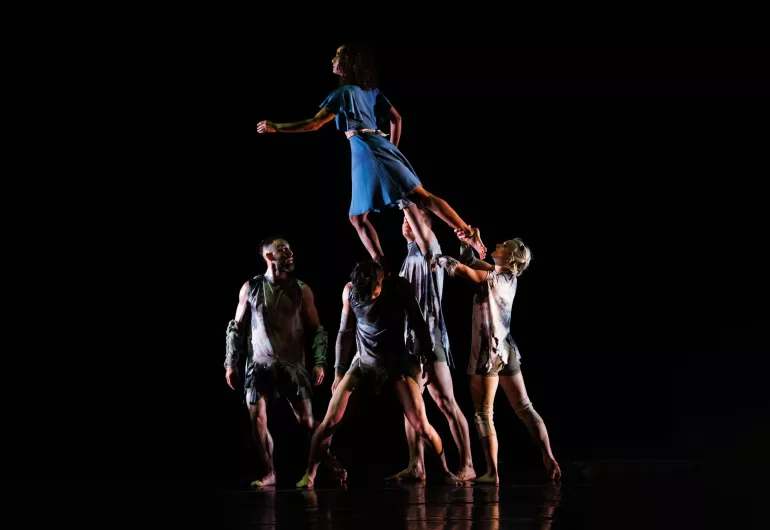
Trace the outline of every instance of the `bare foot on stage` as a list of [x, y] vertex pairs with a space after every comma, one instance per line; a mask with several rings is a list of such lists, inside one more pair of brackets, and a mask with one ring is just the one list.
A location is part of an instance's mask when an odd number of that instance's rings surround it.
[[456, 476], [460, 479], [466, 481], [474, 479], [477, 476], [473, 467], [471, 466], [467, 466], [458, 470]]
[[554, 480], [561, 480], [562, 474], [560, 468], [557, 462], [553, 459], [546, 455], [543, 455], [543, 460], [549, 479]]
[[314, 487], [313, 480], [310, 479], [307, 474], [305, 474], [300, 481], [296, 483], [296, 488], [303, 489], [313, 489]]
[[495, 474], [488, 473], [484, 475], [473, 480], [474, 483], [479, 484], [499, 484], [499, 475]]
[[409, 467], [396, 474], [386, 478], [385, 481], [413, 482], [420, 482], [426, 480], [426, 475], [424, 470], [419, 466], [415, 466], [413, 467]]
[[465, 482], [450, 472], [445, 472], [443, 480], [445, 484], [449, 485], [458, 486], [466, 486]]
[[253, 481], [250, 484], [251, 487], [260, 488], [258, 487], [274, 486], [276, 483], [276, 477], [275, 473], [271, 473], [261, 479]]
[[334, 456], [329, 453], [327, 453], [324, 463], [324, 468], [329, 477], [336, 482], [341, 484], [345, 482], [347, 477], [347, 472], [339, 461]]

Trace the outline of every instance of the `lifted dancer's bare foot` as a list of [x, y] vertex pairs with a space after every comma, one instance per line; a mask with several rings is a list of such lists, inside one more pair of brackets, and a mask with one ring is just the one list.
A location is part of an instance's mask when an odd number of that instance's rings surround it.
[[476, 250], [479, 255], [480, 259], [484, 259], [486, 254], [486, 247], [484, 246], [480, 237], [480, 232], [478, 228], [472, 228], [472, 235], [468, 241], [469, 244]]
[[479, 229], [470, 227], [471, 229], [470, 233], [464, 231], [460, 229], [455, 229], [455, 233], [464, 245], [468, 245], [475, 249], [479, 255], [480, 259], [484, 259], [487, 250], [481, 241]]

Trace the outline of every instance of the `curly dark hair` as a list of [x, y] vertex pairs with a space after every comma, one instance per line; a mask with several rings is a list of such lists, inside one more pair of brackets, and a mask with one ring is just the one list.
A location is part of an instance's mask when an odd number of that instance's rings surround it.
[[351, 293], [353, 297], [357, 302], [362, 303], [369, 301], [374, 292], [377, 285], [384, 276], [384, 270], [378, 262], [372, 260], [368, 260], [357, 264], [350, 275], [351, 287]]
[[352, 42], [344, 45], [340, 53], [339, 68], [343, 75], [340, 78], [340, 85], [356, 85], [365, 90], [377, 88], [378, 81], [377, 72], [370, 50], [365, 45], [358, 43]]
[[273, 243], [277, 240], [282, 240], [287, 241], [280, 235], [276, 235], [267, 237], [262, 240], [258, 243], [257, 250], [260, 257], [262, 256], [267, 248], [271, 247]]

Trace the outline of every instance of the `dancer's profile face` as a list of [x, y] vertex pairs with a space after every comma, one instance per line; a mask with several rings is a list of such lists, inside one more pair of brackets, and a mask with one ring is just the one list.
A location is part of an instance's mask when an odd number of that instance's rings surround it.
[[513, 250], [512, 245], [516, 244], [511, 241], [507, 241], [496, 245], [494, 252], [491, 253], [490, 256], [498, 265], [504, 265], [510, 262], [512, 256]]
[[344, 46], [340, 46], [336, 51], [336, 56], [332, 59], [332, 63], [333, 73], [337, 75], [342, 75], [342, 71], [341, 71], [339, 66], [340, 60], [340, 55], [342, 51], [344, 48]]
[[288, 242], [280, 239], [274, 242], [273, 249], [271, 253], [276, 264], [276, 266], [279, 272], [286, 272], [288, 273], [293, 271], [295, 266], [294, 263], [293, 253]]

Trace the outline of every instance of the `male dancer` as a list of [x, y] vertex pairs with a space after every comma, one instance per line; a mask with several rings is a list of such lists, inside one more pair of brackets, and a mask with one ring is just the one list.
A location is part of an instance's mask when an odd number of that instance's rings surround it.
[[[324, 379], [328, 335], [320, 323], [312, 291], [308, 285], [291, 276], [294, 269], [294, 256], [289, 244], [285, 239], [275, 237], [262, 240], [258, 250], [268, 266], [266, 272], [246, 282], [241, 289], [235, 319], [229, 322], [227, 330], [227, 350], [225, 364], [227, 384], [234, 390], [238, 372], [237, 365], [240, 355], [246, 354], [246, 374], [244, 386], [249, 413], [252, 421], [252, 430], [260, 458], [265, 464], [266, 474], [250, 484], [255, 487], [271, 486], [277, 482], [273, 462], [273, 440], [267, 428], [267, 399], [277, 394], [288, 400], [298, 422], [311, 436], [318, 423], [313, 417], [310, 399], [312, 386], [319, 386]], [[315, 360], [311, 378], [305, 367], [305, 335], [313, 333], [313, 349]], [[345, 480], [346, 472], [328, 452], [324, 458], [338, 480]], [[247, 345], [248, 325], [250, 320], [250, 340]]]

